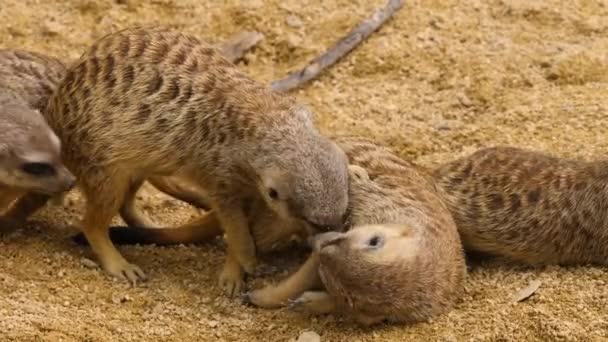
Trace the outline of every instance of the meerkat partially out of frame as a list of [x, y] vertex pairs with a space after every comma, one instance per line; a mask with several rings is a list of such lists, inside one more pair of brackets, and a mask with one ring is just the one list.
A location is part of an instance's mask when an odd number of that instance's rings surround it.
[[[131, 200], [144, 180], [154, 176], [177, 176], [199, 185], [205, 192], [210, 205], [226, 233], [229, 254], [219, 281], [229, 291], [242, 282], [243, 270], [252, 273], [256, 265], [255, 249], [244, 210], [254, 198], [264, 200], [280, 217], [295, 218], [314, 226], [331, 227], [340, 225], [347, 206], [348, 184], [347, 159], [341, 150], [314, 127], [310, 111], [289, 96], [275, 92], [249, 78], [223, 57], [219, 50], [189, 35], [162, 29], [131, 28], [108, 35], [97, 42], [72, 64], [42, 113], [62, 141], [63, 160], [78, 179], [78, 184], [86, 198], [86, 210], [82, 225], [85, 236], [107, 272], [134, 282], [146, 277], [141, 269], [125, 260], [108, 237], [108, 226], [113, 216]], [[27, 199], [43, 205], [49, 197], [31, 193]], [[138, 227], [148, 222], [134, 222]]]
[[466, 249], [501, 256], [530, 265], [541, 265], [608, 264], [608, 196], [606, 189], [608, 182], [607, 161], [589, 162], [562, 159], [538, 152], [511, 147], [494, 147], [480, 150], [470, 155], [440, 166], [434, 173], [434, 177], [453, 216]]
[[[246, 300], [260, 307], [274, 308], [289, 304], [295, 309], [315, 314], [337, 312], [349, 314], [359, 323], [367, 325], [377, 323], [385, 319], [396, 322], [413, 322], [425, 320], [449, 310], [461, 291], [466, 272], [462, 247], [455, 224], [448, 210], [436, 192], [429, 172], [399, 158], [388, 149], [377, 145], [367, 139], [342, 136], [333, 139], [346, 153], [350, 160], [349, 211], [346, 222], [347, 232], [333, 232], [317, 235], [313, 240], [313, 253], [297, 272], [276, 285], [253, 291], [246, 295]], [[220, 233], [219, 222], [213, 218], [213, 212], [208, 212], [197, 226], [163, 229], [142, 229], [124, 228], [113, 230], [115, 241], [169, 244], [174, 243], [200, 242]], [[259, 202], [259, 207], [251, 211], [251, 228], [258, 252], [271, 251], [278, 241], [285, 241], [290, 233], [306, 235], [306, 229], [295, 221], [284, 221], [266, 207], [264, 202]]]
[[[39, 111], [55, 88], [65, 71], [64, 66], [56, 59], [33, 52], [15, 49], [0, 49], [0, 210], [5, 210], [16, 199], [28, 192], [41, 193], [47, 195], [57, 195], [69, 190], [74, 184], [75, 178], [61, 162], [61, 142], [49, 126]], [[32, 204], [30, 201], [21, 201], [18, 206], [12, 207], [6, 215], [0, 217], [0, 231], [12, 230], [23, 224], [27, 217], [21, 213], [28, 212]]]

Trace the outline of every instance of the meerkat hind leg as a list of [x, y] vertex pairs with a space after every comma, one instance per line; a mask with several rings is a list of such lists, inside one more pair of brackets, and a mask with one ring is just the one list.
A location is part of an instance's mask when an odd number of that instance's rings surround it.
[[180, 178], [175, 177], [151, 177], [146, 180], [158, 190], [170, 196], [200, 209], [211, 210], [208, 201], [203, 194], [190, 186], [182, 183]]
[[136, 180], [131, 183], [124, 197], [124, 200], [120, 208], [120, 214], [123, 220], [127, 225], [131, 227], [148, 228], [152, 228], [157, 227], [157, 224], [139, 210], [136, 206], [136, 195], [138, 190], [140, 189], [144, 182], [144, 180]]
[[82, 187], [86, 197], [86, 209], [82, 224], [82, 229], [87, 240], [93, 251], [96, 255], [105, 271], [112, 275], [129, 281], [134, 285], [137, 281], [146, 279], [144, 272], [136, 265], [129, 263], [116, 248], [109, 238], [109, 225], [114, 215], [117, 214], [122, 204], [122, 200], [129, 189], [129, 182], [116, 179], [107, 179], [101, 184], [83, 184]]

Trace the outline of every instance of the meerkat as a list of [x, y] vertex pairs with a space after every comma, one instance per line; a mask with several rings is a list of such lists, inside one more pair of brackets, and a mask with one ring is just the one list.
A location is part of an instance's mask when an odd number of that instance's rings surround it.
[[[65, 71], [63, 64], [54, 58], [34, 52], [16, 49], [0, 49], [0, 209], [5, 210], [18, 198], [30, 192], [54, 196], [68, 191], [74, 184], [75, 178], [61, 161], [61, 142], [49, 126], [39, 111], [55, 88]], [[32, 203], [28, 201], [22, 201], [19, 205], [9, 209], [8, 213], [0, 217], [0, 231], [9, 231], [21, 225], [27, 217], [20, 213], [27, 212]]]
[[[16, 49], [0, 49], [0, 86], [2, 101], [6, 108], [11, 104], [21, 103], [37, 112], [38, 117], [28, 111], [21, 116], [26, 124], [40, 119], [39, 110], [43, 108], [51, 95], [66, 72], [66, 64], [55, 57], [35, 52]], [[201, 192], [194, 187], [175, 177], [153, 177], [147, 181], [158, 190], [201, 209], [209, 210], [209, 204], [203, 201]], [[216, 46], [226, 59], [234, 64], [243, 57], [246, 51], [250, 49], [263, 39], [263, 35], [255, 31], [243, 31], [232, 36]], [[23, 191], [5, 186], [0, 197], [0, 208], [4, 208], [14, 201]], [[41, 125], [28, 125], [33, 129], [32, 134], [44, 138], [50, 128], [45, 122]], [[126, 216], [134, 216], [139, 215], [128, 212]], [[62, 197], [56, 196], [57, 202], [61, 201]], [[11, 118], [13, 124], [18, 125], [16, 121]], [[51, 133], [56, 138], [52, 140], [57, 140], [56, 135]], [[130, 207], [122, 210], [128, 211]], [[3, 116], [8, 119], [8, 115]]]
[[[349, 157], [349, 207], [344, 232], [336, 231], [317, 235], [312, 239], [313, 251], [308, 260], [293, 274], [276, 285], [252, 291], [244, 296], [245, 301], [264, 308], [275, 308], [287, 305], [296, 310], [314, 314], [333, 313], [346, 313], [362, 325], [371, 325], [386, 319], [393, 322], [415, 322], [428, 319], [451, 309], [461, 290], [466, 274], [464, 255], [455, 224], [447, 208], [436, 191], [430, 171], [401, 159], [389, 149], [375, 144], [368, 139], [345, 136], [332, 138]], [[220, 222], [209, 212], [200, 226], [146, 230], [127, 228], [115, 229], [113, 238], [120, 243], [155, 243], [166, 244], [200, 242], [221, 233]], [[289, 232], [306, 235], [307, 229], [296, 221], [286, 222], [266, 207], [264, 202], [259, 202], [259, 207], [251, 211], [251, 228], [258, 252], [271, 251], [278, 241], [285, 241]]]
[[[263, 199], [280, 217], [295, 218], [309, 225], [325, 229], [340, 225], [348, 203], [348, 179], [347, 160], [344, 152], [315, 128], [310, 110], [290, 96], [276, 92], [248, 77], [222, 56], [218, 49], [190, 35], [163, 29], [130, 28], [110, 34], [96, 42], [71, 66], [48, 102], [43, 114], [62, 142], [63, 160], [78, 179], [78, 185], [86, 198], [86, 209], [81, 227], [87, 240], [103, 267], [109, 274], [135, 282], [145, 279], [145, 273], [136, 265], [128, 263], [108, 237], [109, 222], [125, 203], [130, 203], [144, 180], [157, 176], [175, 176], [200, 186], [226, 234], [228, 254], [219, 283], [230, 293], [243, 282], [243, 272], [252, 273], [256, 266], [255, 250], [244, 211], [252, 199]], [[49, 196], [28, 193], [27, 199], [43, 206]]]
[[605, 161], [588, 162], [562, 159], [544, 153], [511, 147], [500, 146], [480, 150], [470, 155], [442, 165], [433, 172], [436, 183], [455, 220], [464, 245], [467, 250], [505, 257], [511, 260], [534, 266], [554, 264], [563, 265], [586, 264], [606, 265], [608, 258], [608, 196], [605, 190], [608, 183], [608, 173]]
[[[54, 136], [53, 141], [59, 140], [53, 132], [47, 133], [50, 129], [45, 121], [37, 125], [33, 125], [34, 121], [40, 122], [42, 118], [39, 111], [44, 105], [66, 72], [66, 64], [55, 57], [34, 52], [16, 49], [0, 49], [0, 85], [3, 106], [8, 109], [10, 104], [21, 103], [32, 109], [35, 113], [22, 107], [17, 109], [24, 114], [17, 116], [21, 119], [13, 119], [13, 116], [4, 115], [2, 119], [7, 120], [5, 134], [9, 131], [8, 124], [15, 125], [17, 129], [27, 126], [31, 135], [44, 139], [47, 135]], [[164, 177], [153, 177], [147, 180], [154, 188], [198, 208], [206, 210], [211, 210], [202, 193], [193, 186], [176, 177], [168, 176]], [[223, 42], [217, 45], [223, 55], [231, 62], [235, 63], [243, 56], [245, 52], [257, 44], [263, 37], [260, 33], [253, 31], [246, 31], [234, 35]], [[19, 187], [0, 184], [0, 209], [6, 208], [17, 198], [24, 194], [28, 188], [23, 184]], [[14, 228], [23, 224], [27, 217], [20, 216], [18, 220], [11, 220], [4, 222], [0, 217], [0, 227], [9, 228]], [[138, 217], [133, 202], [122, 207], [125, 218]], [[54, 143], [45, 142], [41, 147], [56, 146], [53, 153], [58, 154], [59, 147]], [[34, 210], [26, 209], [13, 209], [17, 213], [29, 214]], [[18, 137], [25, 138], [22, 130], [12, 132]], [[63, 196], [55, 196], [56, 203], [61, 203]], [[19, 144], [27, 148], [30, 144], [24, 142]], [[60, 171], [66, 171], [65, 167], [60, 167]], [[17, 145], [15, 138], [10, 139]], [[9, 182], [7, 177], [4, 183]], [[28, 189], [35, 190], [33, 186]]]

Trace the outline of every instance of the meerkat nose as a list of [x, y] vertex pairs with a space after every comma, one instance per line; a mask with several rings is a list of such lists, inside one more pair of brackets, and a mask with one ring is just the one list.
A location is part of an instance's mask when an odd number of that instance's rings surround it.
[[76, 177], [70, 173], [66, 176], [65, 186], [64, 188], [66, 192], [70, 190], [73, 189], [76, 184]]

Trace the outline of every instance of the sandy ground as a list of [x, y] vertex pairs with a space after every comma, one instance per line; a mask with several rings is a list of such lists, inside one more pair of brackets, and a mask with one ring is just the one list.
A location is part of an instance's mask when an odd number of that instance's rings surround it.
[[[584, 159], [603, 158], [608, 146], [608, 3], [604, 0], [490, 0], [409, 0], [397, 17], [341, 63], [298, 94], [315, 109], [319, 126], [325, 131], [363, 134], [395, 147], [402, 156], [426, 165], [435, 165], [487, 145], [506, 144], [549, 151], [557, 155]], [[247, 307], [223, 297], [216, 286], [216, 275], [223, 259], [222, 244], [160, 248], [151, 246], [121, 248], [127, 258], [142, 266], [152, 280], [134, 289], [86, 266], [82, 258], [93, 258], [89, 250], [74, 245], [70, 240], [82, 211], [78, 193], [73, 193], [65, 207], [50, 207], [39, 213], [25, 229], [0, 240], [0, 341], [136, 341], [165, 340], [284, 341], [295, 338], [304, 330], [315, 330], [326, 341], [608, 341], [608, 272], [601, 268], [549, 268], [532, 270], [493, 261], [471, 266], [464, 296], [452, 312], [431, 322], [412, 326], [387, 326], [365, 331], [334, 317], [307, 318], [284, 310], [269, 311]], [[93, 39], [132, 24], [163, 24], [216, 42], [242, 29], [257, 29], [267, 37], [241, 66], [259, 80], [268, 82], [307, 62], [383, 2], [358, 0], [317, 1], [303, 0], [270, 1], [132, 0], [0, 0], [0, 46], [27, 48], [68, 58], [76, 58]], [[160, 222], [183, 222], [197, 212], [153, 192], [142, 192], [142, 206]], [[511, 295], [534, 279], [542, 280], [541, 288], [527, 302], [510, 303]], [[257, 287], [273, 279], [257, 279], [249, 284]]]

